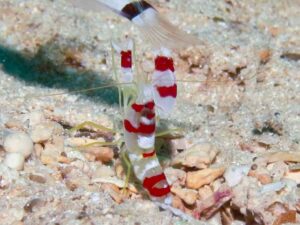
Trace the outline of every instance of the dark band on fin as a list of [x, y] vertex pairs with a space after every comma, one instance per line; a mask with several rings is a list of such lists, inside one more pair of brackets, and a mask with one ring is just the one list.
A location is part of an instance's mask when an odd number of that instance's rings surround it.
[[144, 11], [149, 8], [153, 8], [148, 2], [144, 1], [134, 1], [136, 2], [132, 2], [124, 6], [124, 7], [121, 12], [123, 13], [121, 14], [130, 20], [137, 16]]

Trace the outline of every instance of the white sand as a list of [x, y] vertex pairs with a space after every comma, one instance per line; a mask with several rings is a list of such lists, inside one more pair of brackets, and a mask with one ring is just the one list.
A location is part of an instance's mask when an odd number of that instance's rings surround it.
[[[267, 151], [300, 151], [300, 8], [298, 0], [276, 1], [256, 1], [252, 0], [234, 1], [220, 1], [190, 0], [187, 5], [185, 1], [175, 0], [168, 3], [157, 1], [160, 10], [166, 13], [173, 23], [198, 36], [203, 42], [202, 46], [174, 54], [179, 80], [204, 82], [179, 83], [179, 99], [175, 111], [167, 122], [173, 126], [183, 128], [186, 135], [187, 146], [200, 142], [211, 142], [222, 151], [218, 164], [234, 163], [238, 164], [249, 163], [256, 154], [241, 150], [241, 144], [261, 143], [268, 146]], [[93, 87], [106, 83], [112, 83], [112, 78], [109, 42], [112, 38], [116, 40], [129, 33], [137, 42], [138, 53], [140, 57], [149, 47], [141, 46], [142, 36], [126, 21], [109, 12], [96, 14], [70, 8], [63, 0], [48, 1], [28, 0], [1, 0], [0, 5], [0, 66], [0, 145], [10, 131], [4, 124], [14, 119], [25, 129], [30, 112], [42, 111], [46, 116], [73, 125], [86, 121], [92, 121], [110, 127], [122, 118], [116, 105], [109, 100], [116, 90], [105, 89], [94, 92], [43, 97], [39, 96]], [[53, 182], [49, 187], [34, 183], [28, 188], [27, 172], [16, 174], [0, 165], [1, 171], [19, 179], [8, 189], [1, 191], [0, 209], [9, 207], [4, 213], [1, 209], [0, 224], [11, 224], [21, 216], [24, 224], [123, 224], [178, 224], [186, 224], [167, 212], [161, 212], [150, 202], [139, 200], [116, 205], [107, 194], [99, 193], [100, 202], [93, 203], [96, 193], [90, 193], [81, 188], [72, 193], [62, 184]], [[30, 199], [40, 197], [54, 201], [42, 209], [28, 215], [21, 206]], [[266, 132], [261, 135], [253, 135], [253, 129], [262, 127], [271, 122], [275, 128], [281, 127], [279, 133]], [[50, 174], [54, 172], [33, 159], [28, 161], [29, 166]], [[82, 220], [76, 219], [83, 206], [87, 205], [87, 218]], [[19, 196], [11, 193], [14, 188], [24, 193]], [[4, 199], [5, 193], [12, 196]]]

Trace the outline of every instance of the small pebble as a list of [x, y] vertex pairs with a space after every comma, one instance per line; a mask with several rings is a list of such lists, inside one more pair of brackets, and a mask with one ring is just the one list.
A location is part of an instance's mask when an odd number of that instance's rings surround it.
[[35, 174], [30, 174], [29, 177], [29, 179], [35, 182], [42, 184], [46, 183], [46, 179], [41, 175]]
[[33, 111], [35, 112], [31, 112], [28, 116], [30, 122], [30, 126], [34, 126], [41, 123], [41, 122], [45, 121], [45, 118], [44, 114], [40, 111]]
[[30, 136], [34, 143], [41, 143], [46, 141], [50, 139], [51, 137], [53, 128], [50, 127], [45, 124], [40, 124], [35, 127], [34, 128], [31, 132]]
[[32, 213], [34, 210], [35, 207], [36, 209], [37, 210], [45, 204], [43, 200], [42, 202], [42, 200], [38, 198], [33, 198], [35, 199], [32, 199], [25, 204], [23, 208], [25, 212], [30, 213]]
[[5, 123], [5, 127], [7, 127], [9, 129], [14, 129], [22, 131], [24, 129], [23, 125], [20, 121], [13, 119], [10, 120]]
[[33, 143], [30, 137], [25, 133], [12, 133], [5, 138], [4, 143], [4, 148], [6, 151], [7, 152], [14, 153], [18, 153], [22, 154], [25, 158], [29, 157], [33, 151]]
[[10, 153], [7, 153], [5, 157], [4, 162], [9, 168], [17, 170], [22, 170], [24, 166], [25, 159], [23, 155], [19, 153], [15, 153], [14, 152]]
[[[224, 178], [225, 178], [227, 184], [231, 187], [232, 187], [240, 183], [243, 178], [244, 177], [248, 174], [250, 170], [250, 166], [246, 165], [237, 165], [235, 166], [231, 166], [227, 168], [224, 174]], [[257, 166], [255, 163], [254, 166], [255, 164], [257, 168]]]
[[96, 157], [95, 158], [95, 159], [100, 161], [104, 163], [110, 162], [113, 159], [114, 155], [113, 149], [109, 147], [90, 147], [86, 149], [85, 148], [85, 152], [90, 154]]
[[24, 217], [24, 210], [20, 208], [12, 208], [8, 211], [10, 211], [9, 214], [17, 221], [21, 221]]

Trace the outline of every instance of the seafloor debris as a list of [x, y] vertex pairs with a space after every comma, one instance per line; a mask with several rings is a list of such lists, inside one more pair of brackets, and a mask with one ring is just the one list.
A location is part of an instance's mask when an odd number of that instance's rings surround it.
[[[200, 220], [220, 217], [224, 221], [236, 221], [235, 215], [243, 216], [245, 221], [251, 221], [261, 224], [279, 225], [285, 222], [296, 222], [300, 203], [300, 197], [297, 185], [300, 181], [300, 174], [297, 166], [300, 161], [299, 153], [295, 152], [269, 152], [261, 151], [262, 154], [254, 159], [252, 164], [221, 166], [214, 165], [218, 158], [219, 150], [210, 144], [198, 144], [189, 149], [177, 154], [171, 163], [174, 167], [167, 167], [165, 173], [169, 182], [172, 186], [171, 190], [173, 197], [172, 206]], [[119, 159], [114, 160], [114, 152], [112, 148], [94, 145], [89, 145], [97, 141], [104, 142], [106, 138], [98, 136], [94, 138], [80, 137], [70, 137], [64, 141], [63, 135], [65, 131], [58, 123], [49, 121], [45, 117], [42, 121], [32, 122], [28, 129], [31, 131], [31, 137], [25, 133], [13, 133], [7, 136], [4, 142], [5, 155], [4, 164], [12, 169], [19, 170], [25, 168], [24, 172], [28, 174], [28, 180], [41, 185], [50, 184], [55, 180], [63, 182], [68, 190], [72, 192], [82, 189], [89, 191], [97, 191], [101, 190], [108, 194], [116, 203], [120, 204], [128, 199], [141, 198], [142, 194], [133, 184], [124, 182], [126, 177]], [[26, 157], [37, 158], [42, 164], [57, 171], [50, 176], [31, 169], [32, 167], [25, 162]], [[31, 213], [35, 207], [47, 204], [43, 199], [33, 198], [23, 207], [26, 213]], [[5, 188], [11, 181], [5, 174], [1, 179], [1, 187]], [[249, 151], [253, 153], [260, 153], [260, 151]], [[102, 163], [111, 163], [106, 166]]]
[[194, 167], [200, 169], [207, 168], [214, 160], [219, 151], [217, 148], [209, 144], [198, 144], [183, 152], [179, 154], [173, 159], [172, 160], [172, 165], [176, 165], [180, 164], [189, 168], [193, 168]]
[[250, 166], [248, 165], [238, 165], [234, 166], [232, 165], [227, 168], [224, 174], [224, 177], [227, 184], [231, 187], [232, 187], [240, 183], [243, 178], [244, 177], [248, 174], [250, 170]]
[[187, 174], [186, 183], [187, 187], [194, 189], [197, 189], [203, 186], [203, 185], [210, 184], [224, 173], [225, 169], [224, 167], [219, 167], [221, 168], [209, 168], [201, 170], [189, 172]]
[[178, 187], [172, 187], [171, 190], [172, 194], [173, 193], [182, 199], [186, 204], [191, 205], [195, 204], [197, 199], [198, 195], [197, 191], [189, 189], [183, 188], [185, 189]]
[[12, 133], [7, 136], [4, 141], [4, 148], [6, 152], [7, 152], [5, 157], [4, 162], [7, 166], [13, 169], [19, 170], [23, 170], [24, 164], [25, 159], [29, 157], [33, 151], [33, 143], [30, 137], [25, 133]]
[[[78, 90], [103, 85], [110, 76], [108, 50], [113, 29], [113, 38], [120, 38], [120, 33], [134, 34], [138, 45], [142, 44], [147, 52], [147, 47], [127, 24], [110, 14], [96, 14], [70, 9], [63, 0], [51, 1], [30, 0], [26, 1], [6, 0], [0, 2], [0, 106], [0, 224], [26, 225], [31, 224], [168, 224], [243, 225], [247, 224], [264, 225], [280, 225], [286, 223], [300, 224], [300, 216], [299, 96], [299, 28], [298, 24], [299, 1], [245, 1], [193, 0], [190, 5], [183, 1], [156, 1], [162, 11], [172, 18], [174, 23], [203, 39], [201, 46], [183, 50], [174, 59], [178, 69], [178, 89], [180, 94], [176, 112], [166, 122], [186, 130], [184, 141], [186, 146], [180, 146], [170, 164], [164, 159], [168, 181], [172, 184], [173, 206], [200, 220], [189, 223], [182, 220], [145, 199], [133, 177], [126, 188], [126, 171], [121, 166], [121, 161], [116, 148], [94, 146], [86, 149], [79, 146], [96, 141], [104, 141], [116, 137], [86, 130], [70, 135], [67, 128], [86, 120], [93, 121], [111, 128], [117, 122], [116, 109], [108, 99], [113, 99], [116, 88], [92, 92], [39, 98], [22, 98], [36, 93], [39, 97], [63, 91]], [[188, 174], [205, 173], [209, 178], [205, 185], [194, 189], [187, 187]], [[25, 133], [32, 141], [16, 140], [11, 146], [16, 152], [8, 152], [4, 142], [11, 134]], [[209, 151], [199, 144], [196, 150], [188, 147], [197, 143], [210, 143]], [[28, 157], [17, 152], [31, 145]], [[153, 65], [142, 63], [144, 71], [151, 73]], [[71, 76], [61, 76], [55, 65], [60, 69], [69, 72]], [[222, 168], [219, 175], [211, 177], [217, 168]]]

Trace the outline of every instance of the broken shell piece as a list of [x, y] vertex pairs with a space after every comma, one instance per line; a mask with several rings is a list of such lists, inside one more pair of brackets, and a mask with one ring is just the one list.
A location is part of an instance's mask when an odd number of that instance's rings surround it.
[[61, 156], [61, 151], [62, 149], [60, 147], [50, 143], [46, 143], [45, 147], [41, 154], [41, 162], [46, 165], [51, 164], [57, 162]]
[[289, 165], [288, 167], [290, 171], [295, 171], [300, 170], [300, 163], [296, 163], [296, 164]]
[[269, 146], [263, 143], [259, 142], [253, 142], [249, 143], [241, 143], [240, 146], [241, 150], [244, 151], [254, 153], [265, 153], [266, 151], [269, 147]]
[[233, 225], [234, 223], [234, 216], [232, 210], [229, 206], [224, 206], [221, 210], [220, 214], [221, 216], [221, 222], [222, 220], [221, 224], [224, 225]]
[[288, 172], [285, 176], [285, 178], [293, 180], [298, 184], [300, 183], [300, 171], [294, 171], [296, 172], [291, 171], [293, 172]]
[[204, 200], [197, 202], [197, 209], [200, 214], [204, 214], [205, 218], [207, 219], [211, 217], [214, 213], [228, 201], [231, 199], [233, 195], [232, 191], [233, 190], [226, 185], [223, 185], [215, 192], [210, 196], [206, 197]]
[[270, 175], [266, 174], [259, 174], [257, 177], [261, 184], [268, 184], [272, 182], [272, 179]]
[[280, 181], [288, 171], [288, 165], [282, 161], [279, 161], [268, 165], [267, 168], [269, 170], [269, 174], [270, 174], [274, 182], [276, 181]]
[[169, 167], [164, 170], [169, 186], [170, 185], [178, 184], [183, 185], [185, 184], [186, 176], [186, 172], [182, 170], [178, 169], [175, 169], [171, 167]]
[[224, 171], [225, 171], [225, 167], [220, 167], [222, 168], [210, 168], [197, 171], [193, 172], [188, 172], [187, 174], [186, 185], [188, 188], [197, 189], [203, 186], [204, 185], [212, 183], [214, 180], [223, 175]]
[[199, 189], [198, 192], [200, 200], [202, 200], [206, 198], [208, 197], [206, 196], [211, 196], [213, 194], [213, 190], [212, 189], [209, 185], [205, 185], [205, 186]]
[[110, 183], [106, 183], [102, 185], [102, 189], [107, 192], [108, 192], [110, 196], [111, 196], [113, 200], [119, 204], [123, 201], [123, 198], [118, 187], [115, 185]]
[[262, 184], [267, 184], [272, 183], [272, 179], [270, 175], [266, 173], [258, 173], [258, 172], [254, 170], [250, 170], [252, 171], [249, 171], [248, 175], [252, 177], [254, 177]]
[[17, 170], [22, 170], [24, 166], [25, 159], [23, 155], [19, 153], [18, 153], [10, 152], [12, 153], [7, 153], [5, 157], [4, 162], [9, 168]]
[[283, 213], [285, 213], [288, 209], [289, 208], [282, 203], [280, 202], [275, 201], [277, 202], [272, 203], [267, 209], [267, 211], [272, 213], [274, 216], [278, 216]]
[[277, 162], [277, 161], [292, 162], [300, 162], [300, 152], [273, 152], [275, 153], [271, 153], [264, 156], [267, 159], [268, 163]]
[[182, 138], [178, 139], [173, 139], [169, 141], [171, 148], [171, 150], [173, 157], [180, 152], [182, 152], [186, 150], [187, 149], [186, 145], [187, 146], [186, 140], [185, 138]]
[[182, 199], [186, 204], [191, 205], [195, 204], [197, 199], [198, 195], [197, 191], [189, 189], [183, 188], [185, 189], [183, 189], [179, 187], [172, 187], [171, 190], [172, 194], [173, 193]]
[[187, 150], [181, 153], [176, 156], [175, 157], [172, 162], [172, 165], [175, 165], [180, 164], [187, 167], [195, 167], [200, 169], [207, 168], [208, 165], [212, 163], [219, 151], [217, 148], [209, 144], [198, 144]]
[[84, 153], [85, 152], [94, 156], [96, 160], [98, 160], [105, 163], [109, 162], [113, 159], [114, 155], [113, 149], [109, 147], [89, 147], [85, 149], [84, 148]]
[[177, 196], [173, 196], [172, 206], [177, 209], [184, 211], [185, 207], [183, 201]]
[[287, 223], [296, 223], [296, 211], [292, 210], [290, 210], [286, 212], [281, 214], [282, 215], [279, 215], [272, 225], [281, 225]]
[[225, 170], [224, 177], [225, 179], [227, 184], [231, 187], [232, 187], [240, 183], [243, 177], [244, 177], [248, 174], [250, 170], [250, 166], [248, 165], [239, 165], [235, 166], [231, 166]]

